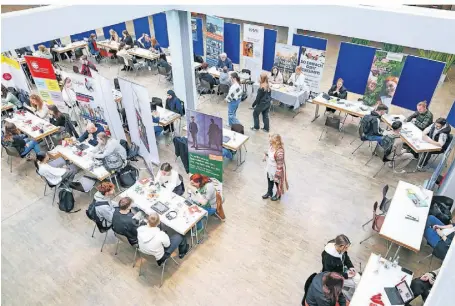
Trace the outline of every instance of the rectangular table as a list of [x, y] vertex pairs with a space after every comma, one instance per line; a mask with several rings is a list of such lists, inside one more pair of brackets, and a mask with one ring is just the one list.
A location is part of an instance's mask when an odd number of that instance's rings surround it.
[[246, 155], [242, 162], [242, 146], [244, 146], [246, 151], [246, 142], [248, 141], [249, 137], [249, 136], [235, 132], [225, 128], [223, 128], [223, 138], [226, 136], [230, 138], [229, 142], [224, 142], [224, 139], [223, 142], [223, 147], [230, 150], [235, 151], [239, 153], [237, 157], [237, 166], [235, 170], [234, 171], [242, 165], [246, 160]]
[[12, 109], [16, 106], [15, 105], [9, 102], [8, 102], [4, 104], [2, 102], [2, 106], [1, 108], [2, 114], [8, 110]]
[[[118, 196], [117, 198], [124, 197], [130, 197], [133, 201], [133, 207], [136, 207], [142, 210], [145, 214], [149, 214], [154, 211], [151, 207], [158, 201], [168, 206], [169, 210], [162, 215], [159, 215], [161, 223], [174, 230], [179, 234], [184, 235], [190, 231], [193, 234], [193, 229], [195, 230], [196, 236], [197, 234], [196, 225], [203, 218], [208, 215], [207, 211], [194, 204], [190, 206], [198, 208], [199, 211], [190, 212], [190, 207], [185, 204], [185, 198], [181, 197], [169, 190], [162, 187], [158, 190], [153, 183], [153, 178], [144, 178], [137, 181], [136, 184], [129, 188]], [[177, 215], [174, 219], [170, 220], [166, 217], [166, 214], [171, 211], [175, 211]], [[193, 245], [193, 236], [191, 235], [192, 247]], [[196, 240], [198, 241], [197, 235]]]
[[[12, 118], [6, 118], [5, 121], [15, 124], [16, 127], [25, 134], [32, 138], [36, 141], [45, 140], [48, 148], [52, 149], [54, 146], [52, 139], [49, 137], [50, 145], [47, 138], [51, 135], [59, 131], [61, 129], [58, 127], [53, 125], [49, 122], [27, 111], [21, 111], [19, 112], [14, 112]], [[33, 130], [34, 127], [38, 127], [38, 129]], [[41, 134], [40, 129], [44, 130]]]
[[363, 117], [368, 114], [370, 114], [373, 108], [365, 105], [360, 101], [352, 101], [341, 99], [338, 102], [336, 97], [331, 97], [331, 99], [327, 100], [323, 98], [322, 93], [315, 97], [312, 101], [313, 104], [316, 104], [315, 115], [312, 121], [316, 120], [319, 116], [318, 112], [319, 110], [319, 105], [325, 106], [345, 113], [351, 115], [359, 117]]
[[[229, 74], [231, 74], [234, 72], [236, 72], [239, 76], [241, 83], [245, 82], [246, 81], [251, 79], [250, 75], [246, 73], [242, 73], [237, 71], [230, 71]], [[208, 73], [210, 73], [213, 77], [218, 78], [220, 77], [220, 71], [214, 66], [213, 66], [208, 69]]]
[[[297, 113], [293, 116], [295, 117], [298, 113], [297, 109], [298, 110], [303, 103], [308, 99], [309, 95], [309, 91], [296, 91], [296, 87], [283, 84], [272, 84], [271, 87], [271, 95], [272, 99], [276, 100], [282, 103], [293, 107], [293, 111]], [[259, 89], [259, 83], [257, 82], [253, 84], [253, 89]]]
[[64, 53], [69, 51], [73, 51], [76, 49], [83, 48], [87, 47], [87, 42], [83, 41], [77, 41], [79, 42], [74, 42], [69, 44], [63, 47], [53, 48], [51, 49], [56, 52], [58, 57], [61, 62], [62, 60], [61, 53]]
[[[415, 252], [419, 252], [433, 194], [431, 191], [403, 181], [399, 181], [383, 224], [379, 233], [380, 236], [392, 242], [387, 252], [386, 258], [393, 243], [398, 245], [394, 258], [398, 255], [400, 248], [404, 247]], [[417, 207], [407, 195], [407, 189], [411, 190], [418, 196], [426, 201], [428, 205], [427, 207]], [[410, 220], [405, 218], [408, 214], [419, 221]]]
[[391, 306], [390, 302], [384, 289], [386, 287], [393, 287], [404, 279], [410, 287], [412, 279], [412, 275], [402, 271], [401, 266], [392, 267], [391, 263], [387, 261], [388, 268], [383, 265], [386, 261], [383, 257], [379, 262], [380, 257], [379, 255], [372, 253], [364, 270], [360, 281], [350, 302], [350, 306], [366, 306], [370, 305], [371, 297], [381, 292], [382, 296], [381, 299], [385, 306]]
[[136, 47], [129, 49], [127, 51], [130, 55], [137, 56], [143, 58], [148, 59], [152, 61], [156, 60], [161, 56], [157, 53], [154, 53], [153, 51], [142, 48]]
[[107, 51], [111, 49], [112, 50], [118, 50], [119, 44], [120, 43], [116, 43], [118, 42], [107, 40], [103, 40], [105, 41], [97, 41], [96, 43], [99, 48], [106, 49]]
[[402, 122], [403, 124], [401, 132], [401, 139], [415, 152], [419, 154], [419, 159], [417, 164], [417, 168], [423, 168], [423, 163], [428, 152], [437, 152], [441, 151], [441, 147], [435, 145], [427, 142], [423, 140], [423, 131], [421, 130], [411, 122], [405, 122], [405, 117], [402, 115], [397, 115], [387, 114], [382, 116], [382, 120], [391, 128], [393, 122], [398, 120]]

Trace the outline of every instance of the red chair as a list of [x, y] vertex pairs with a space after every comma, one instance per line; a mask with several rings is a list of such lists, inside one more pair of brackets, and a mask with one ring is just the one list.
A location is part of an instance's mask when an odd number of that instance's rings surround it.
[[372, 237], [377, 233], [379, 233], [384, 222], [385, 218], [385, 216], [377, 213], [378, 204], [377, 200], [374, 204], [373, 209], [373, 217], [372, 228], [375, 233], [372, 234], [368, 237], [360, 242], [360, 244], [361, 244]]

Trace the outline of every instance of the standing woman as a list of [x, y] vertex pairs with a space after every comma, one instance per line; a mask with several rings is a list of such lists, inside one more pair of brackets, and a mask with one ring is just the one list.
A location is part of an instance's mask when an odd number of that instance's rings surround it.
[[31, 95], [30, 96], [30, 102], [31, 106], [33, 106], [35, 110], [35, 115], [43, 119], [47, 117], [48, 113], [48, 109], [47, 105], [44, 105], [44, 103], [40, 96], [36, 95], [38, 94], [33, 94]]
[[[287, 191], [289, 187], [287, 179], [285, 160], [285, 155], [283, 143], [280, 134], [275, 134], [270, 136], [269, 141], [270, 146], [268, 150], [265, 154], [263, 160], [267, 162], [266, 167], [266, 171], [268, 184], [268, 188], [267, 193], [262, 196], [263, 199], [271, 198], [272, 201], [280, 200], [282, 194], [283, 194]], [[273, 186], [276, 185], [277, 190], [274, 196], [273, 194]]]
[[269, 83], [272, 84], [283, 84], [283, 78], [282, 74], [279, 70], [278, 67], [274, 66], [272, 69], [271, 73], [269, 77]]
[[260, 76], [260, 84], [255, 101], [252, 105], [254, 109], [253, 113], [254, 125], [251, 129], [256, 131], [259, 130], [259, 116], [262, 112], [263, 121], [264, 125], [263, 130], [269, 133], [269, 118], [268, 116], [271, 104], [271, 91], [268, 80], [268, 76], [267, 72], [262, 72]]
[[240, 121], [236, 118], [236, 114], [239, 104], [240, 104], [243, 91], [240, 84], [240, 79], [237, 73], [235, 73], [235, 72], [231, 74], [231, 82], [232, 84], [226, 97], [225, 100], [228, 104], [228, 125], [231, 126], [234, 124], [240, 124]]
[[71, 121], [75, 122], [79, 125], [80, 124], [79, 120], [80, 110], [78, 103], [77, 104], [76, 94], [72, 86], [72, 82], [70, 77], [66, 77], [63, 82], [62, 93], [63, 100], [65, 104], [65, 107], [61, 107], [60, 111], [69, 114]]

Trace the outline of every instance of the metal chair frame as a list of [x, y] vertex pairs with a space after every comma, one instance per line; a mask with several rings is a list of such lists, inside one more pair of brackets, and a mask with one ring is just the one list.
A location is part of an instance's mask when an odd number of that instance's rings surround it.
[[[179, 266], [179, 263], [171, 256], [164, 261], [161, 266], [161, 276], [160, 285], [159, 287], [161, 288], [163, 284], [164, 272], [166, 264], [169, 260], [170, 259], [172, 259], [177, 266]], [[156, 263], [156, 260], [154, 256], [153, 255], [149, 255], [142, 253], [140, 249], [138, 249], [139, 251], [140, 262], [139, 267], [139, 276], [141, 276], [142, 270], [142, 264], [143, 258], [144, 260], [146, 256], [149, 257], [153, 257], [153, 259]], [[135, 257], [136, 259], [136, 254]]]

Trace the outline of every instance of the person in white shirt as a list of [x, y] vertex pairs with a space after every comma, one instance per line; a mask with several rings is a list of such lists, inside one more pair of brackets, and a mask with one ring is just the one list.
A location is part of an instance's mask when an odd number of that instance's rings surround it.
[[34, 108], [34, 114], [39, 117], [43, 119], [47, 118], [48, 114], [48, 110], [47, 105], [46, 106], [40, 96], [36, 94], [33, 94], [29, 96], [31, 106]]
[[178, 172], [172, 169], [172, 166], [168, 163], [163, 163], [160, 168], [156, 176], [155, 181], [159, 183], [160, 185], [168, 190], [172, 191], [178, 195], [183, 195], [184, 191], [185, 191], [183, 183], [180, 179]]
[[151, 212], [147, 219], [148, 224], [141, 226], [137, 229], [137, 236], [140, 251], [145, 254], [154, 256], [159, 266], [166, 261], [177, 248], [179, 249], [179, 258], [183, 259], [189, 249], [189, 246], [184, 236], [175, 232], [170, 238], [167, 233], [161, 230], [160, 226], [160, 216], [155, 212]]
[[127, 159], [127, 153], [125, 148], [121, 145], [119, 140], [108, 136], [105, 132], [100, 132], [97, 136], [98, 146], [97, 144], [96, 151], [97, 153], [94, 154], [94, 158], [98, 159], [102, 159], [106, 157], [116, 153], [120, 155], [125, 163]]
[[66, 162], [62, 159], [57, 159], [49, 162], [50, 158], [49, 154], [41, 152], [36, 155], [35, 165], [38, 170], [39, 175], [45, 177], [49, 184], [53, 185], [57, 185], [61, 183], [65, 185], [73, 180], [77, 172], [77, 168], [74, 164], [66, 165]]
[[300, 91], [305, 85], [303, 72], [302, 74], [302, 68], [299, 66], [297, 66], [295, 70], [295, 73], [292, 73], [291, 77], [289, 78], [287, 82], [289, 85], [297, 87]]
[[64, 106], [60, 103], [57, 105], [59, 109], [62, 113], [66, 113], [70, 115], [71, 120], [79, 123], [79, 119], [78, 117], [80, 113], [80, 110], [76, 102], [76, 94], [72, 86], [72, 82], [71, 78], [67, 77], [66, 77], [63, 82], [62, 93], [62, 97], [64, 102]]
[[49, 50], [43, 45], [39, 45], [38, 47], [38, 51], [37, 51], [32, 54], [36, 57], [40, 57], [45, 58], [52, 60], [53, 60], [53, 57]]
[[274, 66], [271, 71], [271, 73], [268, 78], [269, 83], [272, 84], [283, 84], [283, 76], [281, 72], [279, 70], [277, 66]]
[[133, 64], [136, 63], [136, 59], [130, 54], [127, 51], [126, 44], [123, 42], [122, 41], [119, 45], [117, 54], [116, 55], [121, 57], [125, 59], [124, 63], [125, 63], [124, 67], [120, 70], [123, 71], [129, 71], [133, 69], [131, 66], [127, 65], [127, 61], [130, 60], [132, 60]]
[[240, 85], [240, 78], [236, 72], [235, 72], [231, 74], [231, 82], [232, 84], [226, 97], [225, 100], [228, 104], [228, 125], [231, 126], [234, 124], [238, 124], [241, 122], [237, 119], [236, 114], [237, 110], [241, 101], [243, 91]]

